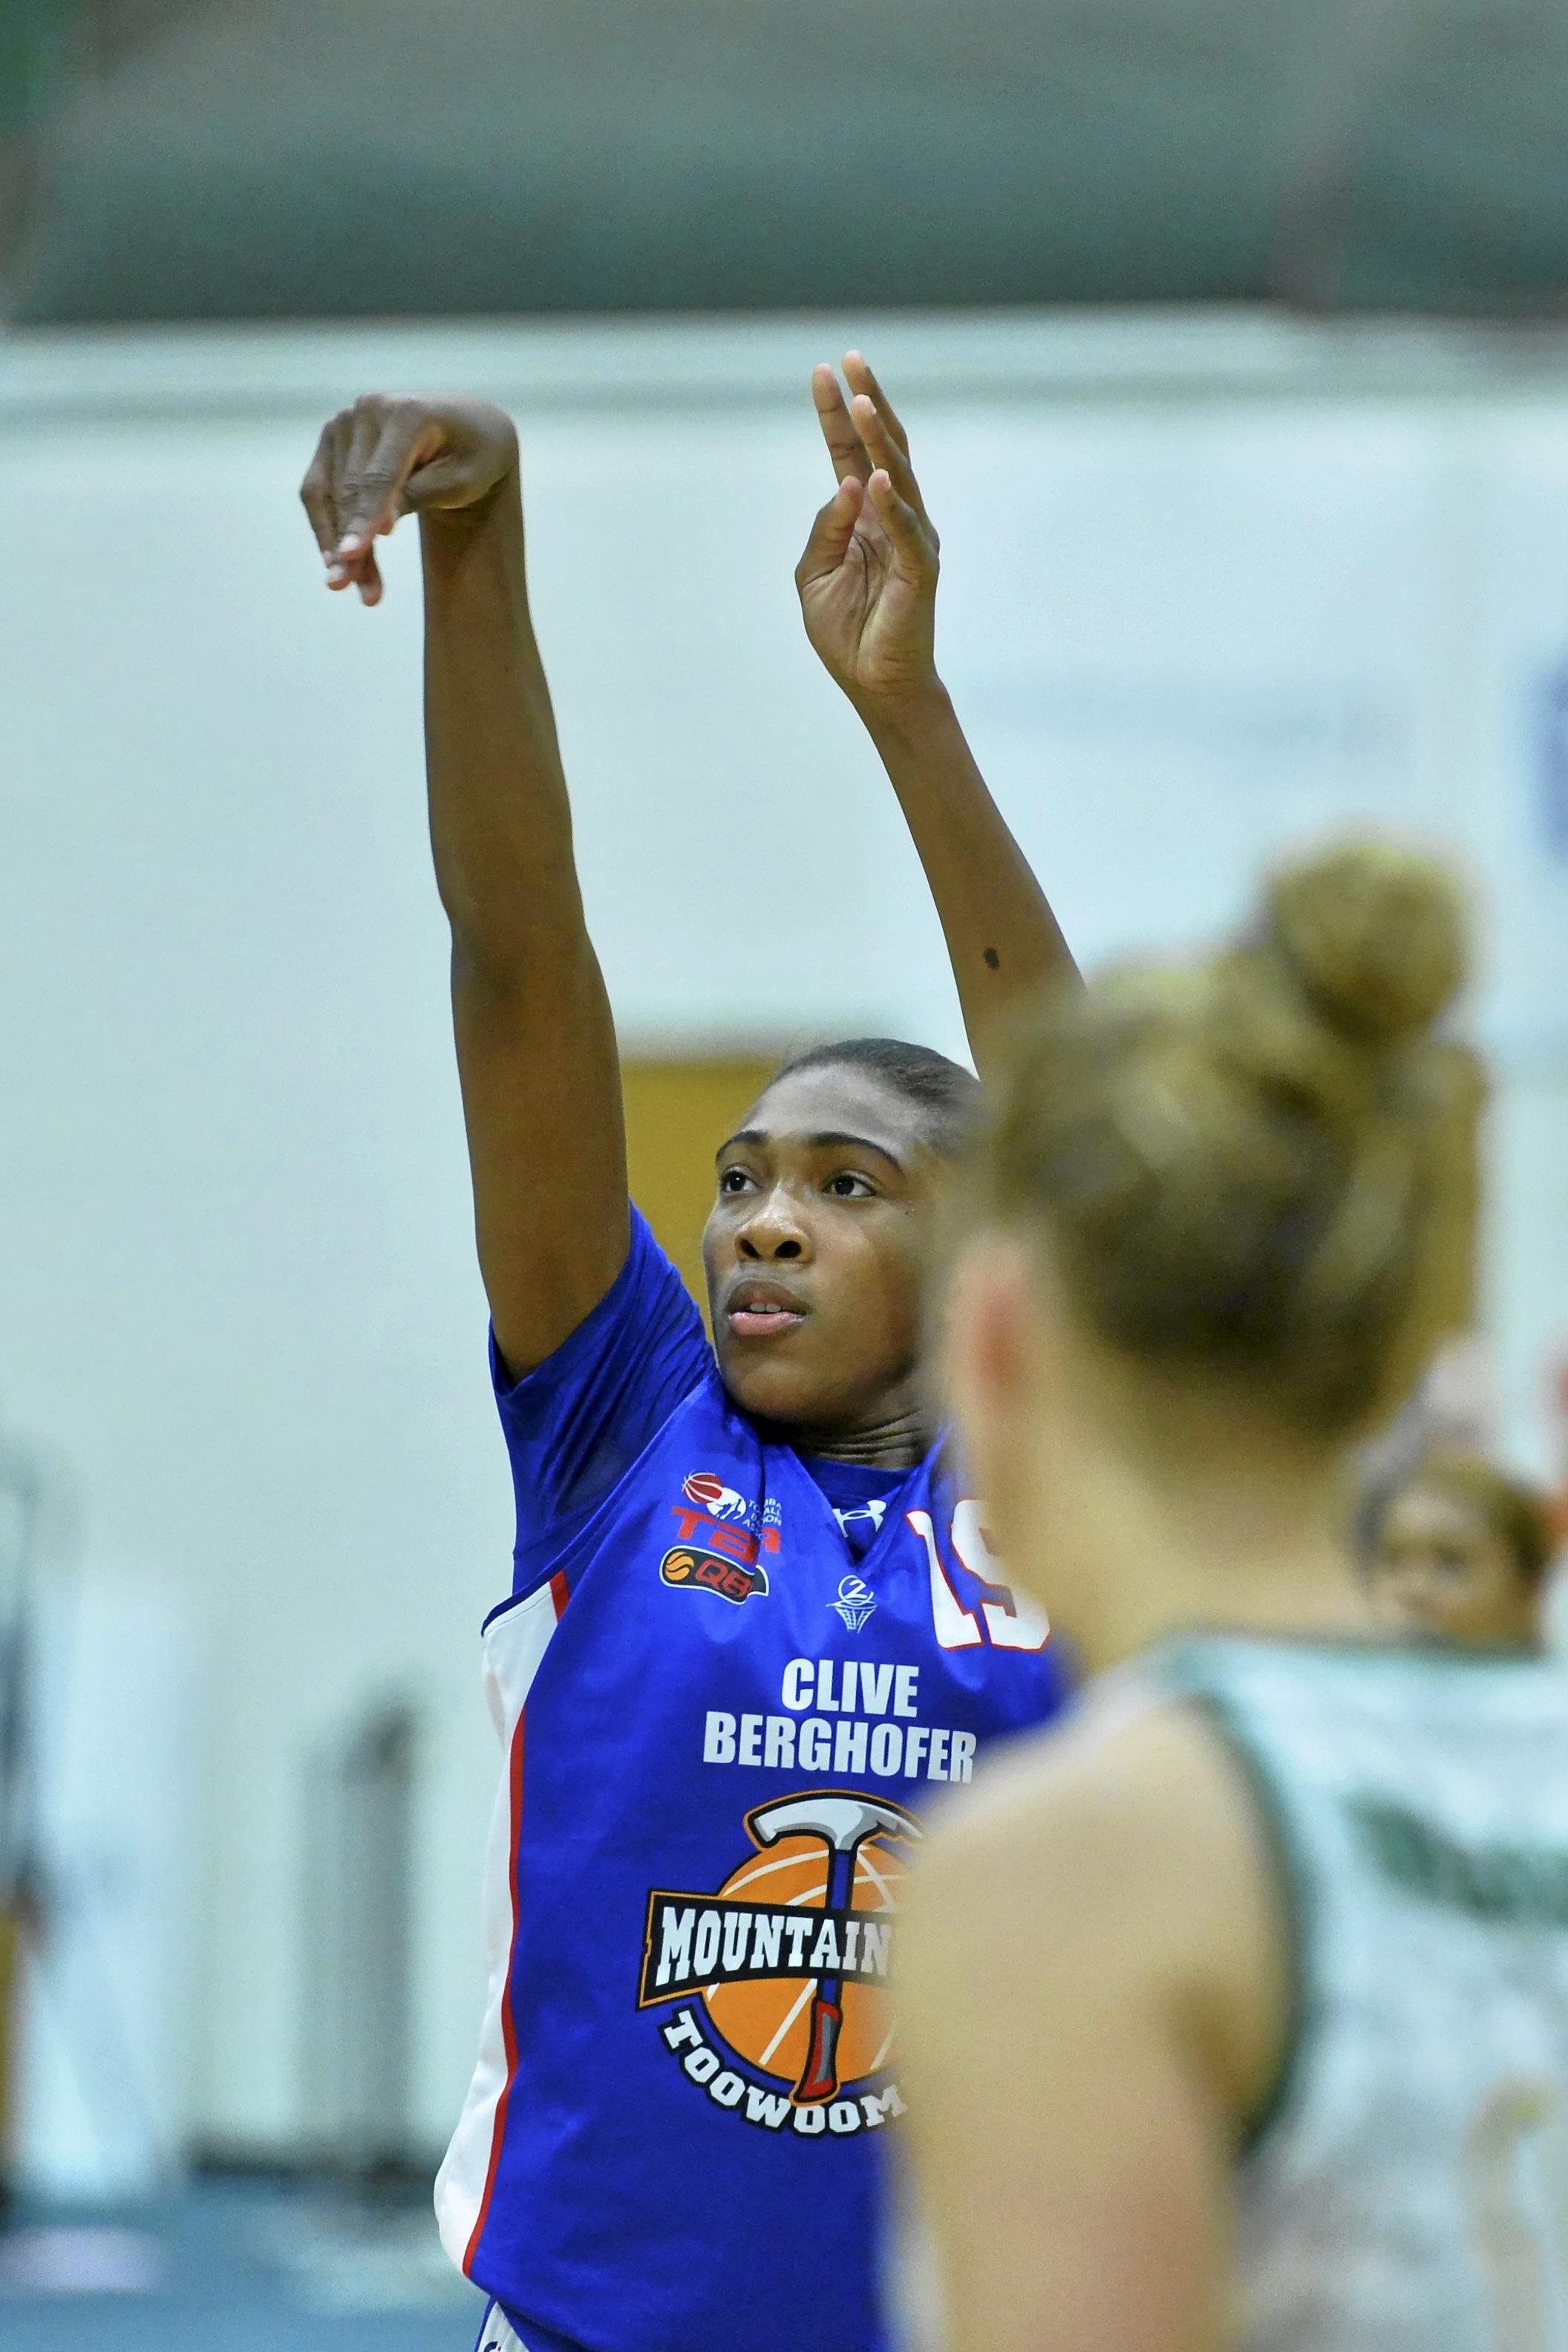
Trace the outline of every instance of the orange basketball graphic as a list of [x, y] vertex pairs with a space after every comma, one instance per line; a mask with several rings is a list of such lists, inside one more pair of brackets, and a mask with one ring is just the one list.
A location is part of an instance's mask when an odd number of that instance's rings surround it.
[[[814, 1976], [712, 1985], [701, 1996], [714, 2028], [734, 2052], [761, 2073], [794, 2085], [805, 2067], [810, 2039]], [[827, 1899], [831, 1856], [819, 1836], [789, 1835], [745, 1861], [717, 1891], [719, 1897], [823, 1910]], [[843, 1987], [843, 2024], [837, 2050], [837, 2075], [847, 2084], [879, 2072], [890, 2060], [889, 2004], [879, 1986], [847, 1983]], [[888, 1916], [895, 1912], [906, 1864], [891, 1843], [876, 1837], [860, 1845], [855, 1856], [851, 1906], [856, 1913]]]

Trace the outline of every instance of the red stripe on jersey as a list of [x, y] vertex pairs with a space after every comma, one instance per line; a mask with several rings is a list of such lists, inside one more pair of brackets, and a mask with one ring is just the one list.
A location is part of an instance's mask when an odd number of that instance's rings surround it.
[[[512, 1738], [509, 1761], [510, 1843], [509, 1882], [512, 1925], [501, 2011], [506, 2079], [498, 2100], [486, 2180], [479, 2213], [462, 2260], [463, 2273], [469, 2276], [487, 2223], [503, 2147], [510, 2100], [517, 2072], [517, 2044], [512, 2002], [512, 1981], [521, 1917], [519, 1860], [522, 1815], [524, 1741], [527, 1705], [520, 1712]], [[557, 1623], [570, 1595], [563, 1572], [550, 1580]]]

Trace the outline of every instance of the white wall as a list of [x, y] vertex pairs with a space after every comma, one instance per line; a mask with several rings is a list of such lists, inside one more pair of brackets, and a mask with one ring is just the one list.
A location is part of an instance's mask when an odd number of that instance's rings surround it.
[[14, 2162], [26, 2186], [52, 2198], [122, 2202], [162, 2186], [179, 2162], [194, 2088], [189, 2017], [200, 1990], [189, 1923], [195, 1910], [203, 1860], [193, 1799], [201, 1779], [195, 1686], [198, 1669], [190, 1608], [174, 1580], [101, 1559], [92, 1574], [51, 1581], [47, 1603], [34, 1621], [38, 1846], [48, 1926], [43, 1964], [29, 1969]]
[[810, 362], [863, 334], [908, 413], [946, 551], [942, 656], [989, 772], [1085, 955], [1196, 935], [1233, 914], [1260, 855], [1346, 812], [1425, 821], [1462, 844], [1502, 893], [1501, 945], [1481, 1010], [1505, 1056], [1495, 1290], [1505, 1391], [1516, 1439], [1542, 1455], [1542, 1361], [1566, 1329], [1568, 869], [1544, 847], [1527, 720], [1533, 677], [1568, 646], [1568, 371], [1550, 352], [1526, 385], [1505, 345], [1230, 324], [1029, 320], [0, 341], [0, 1390], [9, 1419], [76, 1461], [94, 1556], [159, 1572], [184, 1597], [213, 1663], [201, 1731], [201, 1916], [191, 2123], [209, 2137], [284, 2144], [298, 2122], [301, 1759], [320, 1728], [373, 1687], [418, 1691], [432, 1721], [422, 1957], [422, 2101], [433, 2137], [447, 2125], [467, 2068], [478, 2000], [476, 1876], [493, 1764], [475, 1685], [477, 1619], [507, 1581], [509, 1482], [488, 1399], [436, 908], [421, 825], [416, 551], [395, 545], [380, 613], [327, 598], [293, 490], [327, 410], [371, 383], [460, 383], [510, 401], [523, 427], [535, 598], [573, 777], [589, 907], [628, 1041], [774, 1038], [880, 1025], [959, 1045], [936, 929], [876, 766], [800, 638], [790, 573], [826, 478], [804, 385]]

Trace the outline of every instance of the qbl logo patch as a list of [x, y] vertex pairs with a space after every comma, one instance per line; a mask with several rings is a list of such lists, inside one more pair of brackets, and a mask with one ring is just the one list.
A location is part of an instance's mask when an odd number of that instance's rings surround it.
[[904, 1868], [900, 1849], [921, 1835], [918, 1818], [905, 1808], [854, 1790], [816, 1790], [765, 1803], [744, 1816], [753, 1850], [713, 1893], [651, 1892], [637, 2006], [679, 2005], [662, 2036], [688, 2075], [715, 2103], [759, 2128], [846, 2136], [879, 2126], [904, 2109], [897, 2086], [885, 2076], [891, 2052], [886, 1994], [896, 1898]]
[[738, 1606], [754, 1595], [766, 1595], [770, 1590], [766, 1571], [760, 1562], [749, 1565], [706, 1549], [680, 1544], [665, 1553], [660, 1569], [661, 1580], [668, 1586], [714, 1592]]

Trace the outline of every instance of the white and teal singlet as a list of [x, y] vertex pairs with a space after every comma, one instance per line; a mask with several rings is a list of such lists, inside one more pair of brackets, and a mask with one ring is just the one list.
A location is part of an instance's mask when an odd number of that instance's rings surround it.
[[1106, 1701], [1182, 1697], [1204, 1710], [1253, 1787], [1271, 1834], [1291, 1923], [1297, 1993], [1286, 2064], [1237, 2174], [1240, 2352], [1563, 2352], [1568, 2346], [1568, 1673], [1536, 1655], [1226, 1637], [1173, 1644], [1101, 1686]]

